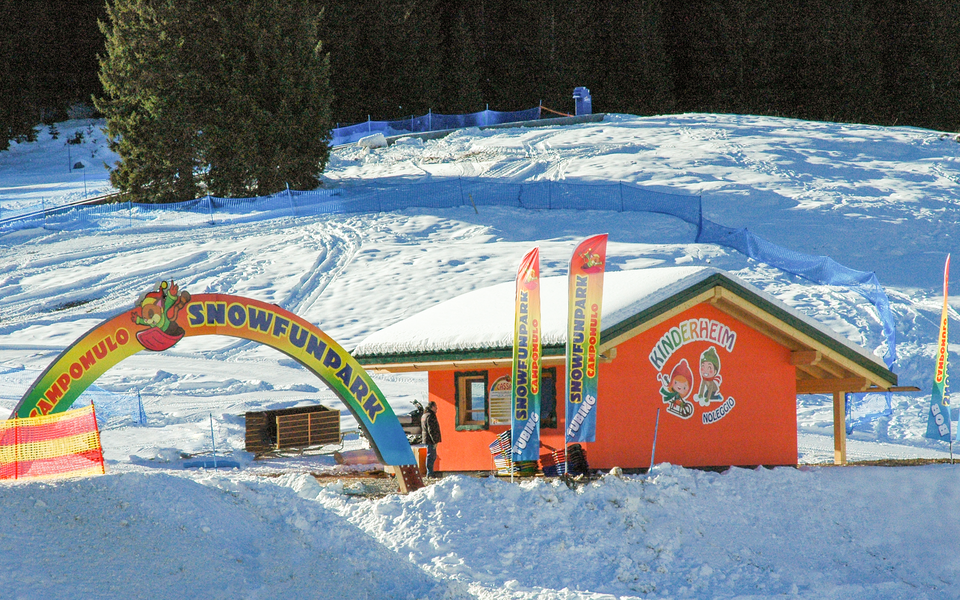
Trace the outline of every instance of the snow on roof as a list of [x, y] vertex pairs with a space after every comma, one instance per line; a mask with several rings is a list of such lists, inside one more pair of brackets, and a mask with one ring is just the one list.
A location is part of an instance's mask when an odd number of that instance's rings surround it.
[[[368, 336], [354, 350], [354, 356], [417, 353], [426, 353], [513, 347], [514, 332], [515, 282], [511, 281], [470, 292], [444, 302]], [[695, 267], [668, 268], [607, 272], [604, 277], [604, 294], [602, 303], [601, 324], [603, 328], [619, 323], [643, 308], [701, 280], [714, 273], [715, 269]], [[541, 342], [544, 346], [565, 344], [567, 317], [567, 276], [541, 278]]]
[[[358, 357], [442, 353], [513, 348], [515, 283], [511, 281], [467, 293], [444, 302], [377, 332], [362, 340], [352, 353]], [[669, 267], [605, 272], [601, 319], [602, 330], [607, 331], [636, 315], [709, 278], [719, 274], [788, 313], [793, 317], [876, 363], [878, 359], [836, 333], [731, 274], [707, 267]], [[563, 346], [566, 342], [567, 306], [567, 278], [563, 276], [541, 278], [541, 292], [542, 346]]]

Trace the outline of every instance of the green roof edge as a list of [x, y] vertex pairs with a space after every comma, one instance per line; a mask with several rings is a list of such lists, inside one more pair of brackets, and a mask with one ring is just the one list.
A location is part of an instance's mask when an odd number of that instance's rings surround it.
[[[512, 348], [480, 348], [467, 350], [454, 350], [446, 352], [422, 352], [377, 354], [353, 357], [362, 365], [377, 364], [422, 363], [459, 361], [483, 359], [512, 359]], [[565, 355], [565, 347], [560, 345], [542, 346], [542, 356], [548, 356], [552, 357]]]

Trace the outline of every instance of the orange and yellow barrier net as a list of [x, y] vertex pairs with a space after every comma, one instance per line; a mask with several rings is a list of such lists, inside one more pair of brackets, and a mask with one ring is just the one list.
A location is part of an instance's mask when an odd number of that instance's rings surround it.
[[93, 405], [87, 407], [56, 414], [29, 418], [15, 418], [0, 422], [0, 479], [41, 478], [96, 475], [104, 473], [103, 455]]

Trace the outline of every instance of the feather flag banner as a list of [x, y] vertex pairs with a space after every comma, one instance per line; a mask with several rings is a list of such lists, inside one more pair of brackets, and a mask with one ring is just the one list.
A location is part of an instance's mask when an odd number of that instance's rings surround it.
[[604, 269], [606, 257], [607, 233], [584, 240], [574, 252], [569, 265], [568, 316], [566, 356], [566, 443], [595, 441], [600, 331], [600, 322]]
[[516, 281], [515, 324], [512, 371], [511, 456], [514, 461], [535, 461], [539, 459], [541, 346], [540, 282], [539, 248], [534, 248], [524, 256], [519, 266]]
[[928, 415], [928, 422], [925, 437], [952, 442], [947, 370], [948, 358], [948, 287], [950, 258], [948, 254], [945, 265], [943, 290], [944, 288], [943, 305], [940, 323], [940, 327], [930, 408]]

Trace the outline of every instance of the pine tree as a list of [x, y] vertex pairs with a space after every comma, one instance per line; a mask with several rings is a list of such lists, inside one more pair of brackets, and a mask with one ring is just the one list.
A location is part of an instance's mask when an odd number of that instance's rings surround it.
[[654, 114], [674, 111], [674, 94], [670, 62], [665, 43], [666, 30], [664, 12], [661, 3], [653, 0], [630, 0], [626, 2], [610, 3], [600, 9], [600, 58], [598, 66], [600, 81], [596, 91], [598, 103], [593, 108], [598, 112], [620, 112], [638, 114]]
[[107, 134], [121, 159], [111, 174], [111, 183], [137, 201], [166, 202], [192, 199], [203, 195], [242, 196], [271, 194], [286, 188], [312, 189], [327, 160], [330, 123], [329, 66], [317, 38], [317, 17], [306, 0], [236, 0], [214, 3], [197, 0], [113, 0], [108, 7], [108, 22], [100, 25], [107, 39], [107, 53], [101, 60], [101, 80], [106, 94], [95, 102], [107, 119]]
[[379, 75], [379, 57], [375, 56], [371, 40], [376, 38], [368, 6], [370, 2], [350, 0], [331, 0], [326, 3], [321, 36], [324, 46], [329, 53], [331, 68], [331, 84], [334, 94], [332, 109], [335, 121], [343, 125], [365, 121], [371, 113], [370, 100], [372, 95], [370, 87]]
[[4, 18], [0, 20], [0, 99], [0, 151], [8, 149], [10, 140], [21, 141], [32, 141], [36, 139], [37, 131], [36, 126], [40, 120], [40, 113], [38, 109], [37, 88], [35, 77], [35, 67], [39, 50], [33, 36], [29, 34], [27, 11], [21, 2], [14, 0], [0, 0], [0, 5]]
[[443, 87], [436, 111], [448, 114], [464, 114], [476, 112], [484, 108], [480, 85], [480, 73], [478, 65], [477, 48], [464, 9], [460, 8], [446, 15], [445, 29], [448, 37], [445, 46], [447, 53], [447, 77], [443, 78]]
[[442, 39], [441, 24], [442, 13], [438, 0], [407, 0], [403, 4], [396, 23], [397, 39], [400, 43], [399, 52], [400, 62], [394, 75], [392, 88], [397, 95], [397, 111], [394, 118], [403, 118], [408, 115], [422, 115], [439, 103], [444, 79], [450, 72], [442, 62], [441, 43]]

